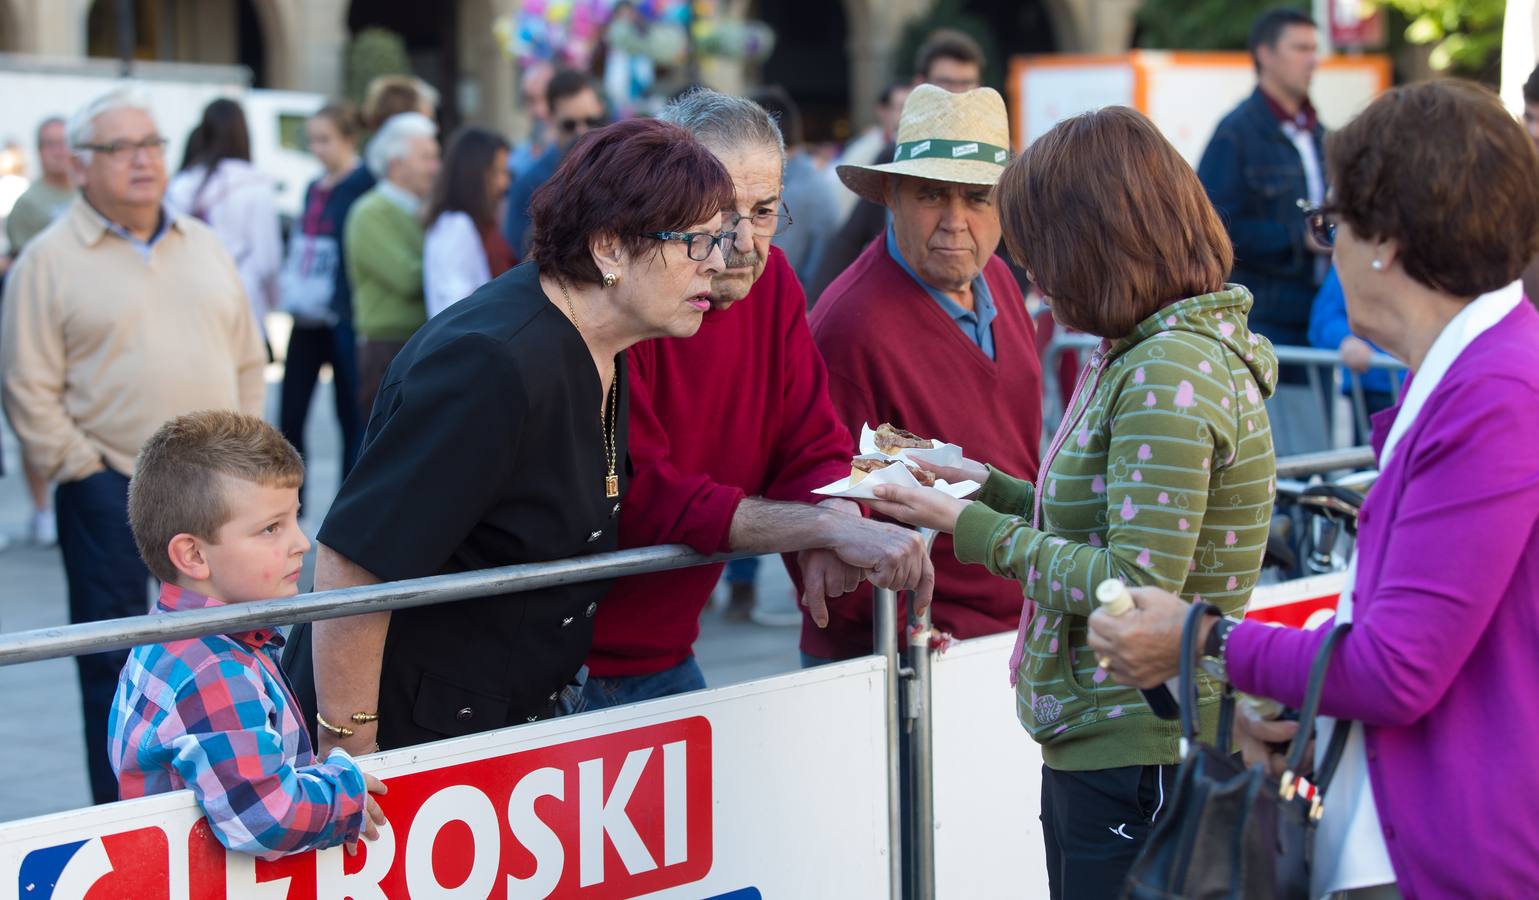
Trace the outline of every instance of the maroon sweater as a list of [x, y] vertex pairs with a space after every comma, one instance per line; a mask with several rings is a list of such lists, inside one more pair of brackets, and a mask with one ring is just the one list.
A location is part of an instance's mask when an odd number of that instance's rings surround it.
[[[747, 296], [724, 311], [708, 311], [695, 337], [648, 340], [629, 350], [630, 406], [629, 456], [634, 471], [621, 514], [620, 545], [630, 547], [683, 542], [703, 553], [728, 551], [731, 520], [741, 500], [750, 494], [774, 500], [815, 502], [823, 499], [810, 491], [847, 475], [854, 443], [829, 400], [826, 370], [807, 328], [805, 293], [780, 249], [772, 247], [766, 269]], [[699, 632], [699, 619], [723, 568], [715, 565], [621, 578], [600, 605], [588, 664], [595, 677], [653, 674], [685, 661]]]
[[[1033, 330], [1020, 290], [1004, 261], [992, 256], [983, 271], [997, 310], [992, 326], [996, 359], [990, 360], [923, 288], [890, 257], [880, 237], [822, 294], [811, 315], [812, 334], [828, 366], [831, 395], [845, 424], [857, 435], [862, 424], [890, 422], [913, 432], [960, 445], [969, 458], [990, 463], [1017, 477], [1034, 479], [1039, 465], [1042, 421], [1042, 375]], [[1020, 584], [956, 560], [949, 535], [940, 535], [932, 553], [937, 573], [932, 617], [936, 626], [962, 639], [1016, 629], [1024, 602]], [[864, 584], [856, 593], [831, 602], [829, 628], [819, 630], [804, 612], [801, 650], [813, 656], [844, 659], [872, 652], [871, 590]]]

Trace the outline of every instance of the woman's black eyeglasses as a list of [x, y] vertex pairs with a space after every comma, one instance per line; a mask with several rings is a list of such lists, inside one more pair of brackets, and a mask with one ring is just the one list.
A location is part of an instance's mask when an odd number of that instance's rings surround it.
[[1306, 226], [1314, 238], [1321, 246], [1329, 248], [1334, 246], [1337, 228], [1335, 220], [1335, 209], [1329, 204], [1312, 204], [1301, 198], [1296, 202], [1306, 222]]
[[645, 232], [643, 236], [663, 241], [678, 241], [686, 244], [688, 257], [692, 260], [699, 262], [708, 260], [713, 249], [719, 245], [723, 245], [723, 255], [727, 252], [725, 248], [731, 245], [736, 239], [736, 232], [730, 231], [714, 234], [706, 232]]

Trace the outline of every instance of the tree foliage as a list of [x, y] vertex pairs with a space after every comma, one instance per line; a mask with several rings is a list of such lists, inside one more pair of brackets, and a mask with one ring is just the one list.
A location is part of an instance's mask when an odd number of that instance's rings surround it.
[[[1391, 54], [1406, 44], [1432, 45], [1430, 63], [1436, 70], [1476, 77], [1489, 77], [1500, 53], [1505, 0], [1362, 0], [1367, 12], [1377, 7], [1385, 10]], [[1291, 6], [1312, 14], [1310, 2], [1279, 3], [1274, 0], [1145, 0], [1138, 14], [1137, 45], [1149, 48], [1205, 50], [1244, 50], [1250, 25], [1263, 11], [1280, 6]]]
[[1379, 4], [1397, 12], [1406, 20], [1404, 35], [1408, 43], [1432, 46], [1430, 62], [1434, 69], [1473, 75], [1489, 74], [1490, 67], [1499, 60], [1506, 0], [1376, 0]]
[[1248, 34], [1254, 20], [1264, 11], [1284, 5], [1309, 11], [1304, 3], [1280, 3], [1276, 0], [1145, 0], [1138, 12], [1136, 41], [1139, 46], [1148, 48], [1190, 50], [1243, 50], [1247, 48]]
[[346, 91], [348, 96], [356, 102], [362, 102], [368, 86], [374, 78], [385, 75], [412, 75], [413, 71], [404, 41], [399, 34], [381, 27], [369, 27], [358, 33], [349, 44], [346, 60]]

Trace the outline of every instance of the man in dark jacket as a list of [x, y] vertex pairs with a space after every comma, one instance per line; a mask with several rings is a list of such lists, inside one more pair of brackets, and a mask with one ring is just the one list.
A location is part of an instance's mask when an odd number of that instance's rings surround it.
[[[1322, 150], [1324, 131], [1307, 96], [1319, 53], [1317, 29], [1310, 17], [1289, 8], [1264, 12], [1251, 29], [1250, 47], [1258, 75], [1257, 90], [1219, 123], [1199, 163], [1198, 174], [1227, 227], [1236, 251], [1232, 280], [1248, 287], [1256, 297], [1248, 324], [1277, 345], [1307, 346], [1311, 304], [1328, 266], [1328, 250], [1310, 238], [1298, 203], [1321, 204], [1327, 190]], [[1285, 373], [1284, 381], [1303, 381], [1303, 372]]]

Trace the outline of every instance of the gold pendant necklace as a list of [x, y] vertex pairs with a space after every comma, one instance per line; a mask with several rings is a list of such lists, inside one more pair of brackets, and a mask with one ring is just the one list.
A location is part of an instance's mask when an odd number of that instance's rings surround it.
[[612, 375], [607, 402], [608, 421], [604, 429], [604, 436], [606, 448], [607, 474], [605, 478], [605, 494], [608, 499], [617, 498], [620, 493], [616, 454], [616, 415], [618, 371]]
[[[617, 470], [616, 425], [617, 388], [618, 376], [617, 369], [612, 376], [606, 402], [607, 421], [602, 413], [600, 419], [601, 431], [606, 453], [607, 473], [604, 480], [606, 498], [612, 499], [618, 497], [620, 492]], [[579, 317], [564, 281], [560, 279], [556, 279], [571, 316], [574, 326], [581, 336], [583, 332]]]

